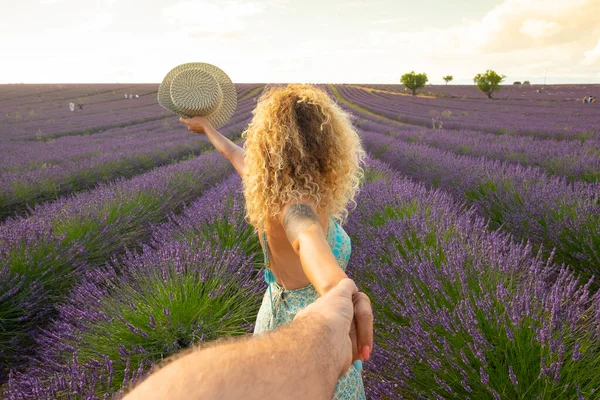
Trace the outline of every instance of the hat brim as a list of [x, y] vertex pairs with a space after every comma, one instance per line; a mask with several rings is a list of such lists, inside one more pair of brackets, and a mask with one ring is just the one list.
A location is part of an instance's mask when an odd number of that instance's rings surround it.
[[178, 115], [189, 117], [195, 116], [186, 113], [174, 104], [171, 95], [171, 84], [176, 76], [183, 71], [189, 69], [198, 69], [203, 70], [211, 74], [219, 84], [223, 94], [222, 102], [215, 112], [206, 117], [216, 129], [224, 126], [234, 113], [237, 106], [237, 92], [235, 86], [227, 74], [217, 67], [211, 64], [195, 62], [180, 65], [169, 71], [161, 83], [159, 87], [157, 96], [158, 102], [163, 108]]

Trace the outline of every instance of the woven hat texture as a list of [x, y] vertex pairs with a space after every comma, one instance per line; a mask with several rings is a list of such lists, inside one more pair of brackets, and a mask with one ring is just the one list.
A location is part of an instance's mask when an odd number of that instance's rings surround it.
[[199, 116], [205, 116], [216, 129], [225, 125], [235, 111], [237, 104], [237, 92], [232, 81], [222, 70], [215, 66], [207, 63], [187, 63], [177, 66], [168, 72], [159, 87], [157, 98], [160, 105], [167, 110], [179, 115], [188, 117]]

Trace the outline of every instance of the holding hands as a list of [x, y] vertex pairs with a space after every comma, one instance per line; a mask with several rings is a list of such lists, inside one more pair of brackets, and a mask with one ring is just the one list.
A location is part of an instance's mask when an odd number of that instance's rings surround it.
[[354, 282], [347, 278], [342, 280], [333, 288], [315, 302], [299, 312], [294, 319], [294, 322], [307, 318], [317, 316], [324, 319], [326, 324], [331, 330], [333, 335], [334, 353], [336, 357], [336, 364], [340, 369], [340, 376], [345, 374], [353, 361], [359, 361], [368, 360], [373, 346], [373, 315], [370, 300], [365, 293], [359, 292]]

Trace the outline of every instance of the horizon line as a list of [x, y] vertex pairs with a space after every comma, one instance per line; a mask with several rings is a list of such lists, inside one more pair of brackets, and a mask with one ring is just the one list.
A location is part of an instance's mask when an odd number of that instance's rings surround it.
[[[160, 85], [160, 82], [0, 82], [0, 85]], [[261, 84], [265, 85], [274, 84], [310, 84], [314, 85], [325, 84], [350, 85], [394, 85], [403, 86], [403, 83], [386, 83], [364, 82], [292, 82], [288, 81], [284, 82], [262, 82], [256, 81], [254, 82], [232, 82], [235, 84]], [[528, 85], [538, 85], [600, 85], [600, 82], [595, 82], [581, 83], [583, 82], [571, 83], [566, 82], [556, 83], [549, 82], [543, 83], [538, 83], [534, 82]], [[429, 83], [425, 86], [477, 86], [473, 83]], [[506, 82], [501, 85], [518, 86], [513, 83]], [[524, 81], [520, 81], [522, 86], [527, 85], [521, 83]]]

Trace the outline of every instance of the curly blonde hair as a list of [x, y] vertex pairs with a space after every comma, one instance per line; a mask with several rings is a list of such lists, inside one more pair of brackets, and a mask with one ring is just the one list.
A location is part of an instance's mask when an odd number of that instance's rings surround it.
[[355, 207], [354, 198], [363, 179], [365, 153], [358, 135], [352, 124], [350, 115], [339, 107], [324, 91], [313, 86], [293, 84], [286, 87], [272, 87], [262, 95], [253, 113], [254, 117], [243, 135], [246, 139], [244, 146], [246, 171], [242, 179], [247, 211], [246, 220], [257, 229], [261, 221], [267, 222], [270, 218], [281, 218], [283, 209], [289, 202], [312, 201], [317, 207], [317, 212], [324, 211], [340, 223], [344, 223], [347, 217], [349, 203]]

